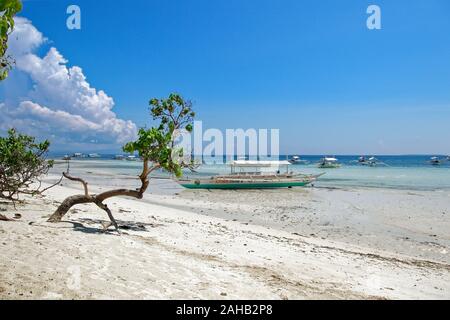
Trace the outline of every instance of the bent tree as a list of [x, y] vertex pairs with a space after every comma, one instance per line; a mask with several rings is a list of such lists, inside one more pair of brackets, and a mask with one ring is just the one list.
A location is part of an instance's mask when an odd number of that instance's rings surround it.
[[158, 126], [149, 129], [141, 128], [138, 133], [138, 137], [136, 141], [127, 143], [123, 148], [124, 152], [133, 153], [138, 152], [143, 164], [142, 171], [139, 176], [140, 186], [134, 190], [128, 189], [119, 189], [111, 190], [97, 194], [90, 194], [88, 188], [88, 183], [84, 180], [78, 177], [74, 177], [64, 172], [63, 176], [70, 180], [77, 181], [83, 185], [84, 190], [84, 194], [74, 195], [69, 197], [64, 200], [48, 220], [50, 222], [59, 222], [71, 207], [80, 204], [93, 203], [106, 212], [111, 222], [108, 226], [113, 225], [118, 231], [118, 226], [110, 210], [104, 201], [110, 198], [118, 196], [124, 196], [142, 199], [143, 196], [149, 185], [149, 175], [154, 171], [158, 169], [162, 169], [178, 177], [182, 176], [182, 170], [184, 167], [191, 168], [191, 164], [178, 160], [183, 158], [183, 150], [176, 147], [174, 142], [178, 131], [185, 130], [188, 132], [192, 132], [192, 124], [195, 114], [192, 109], [192, 102], [186, 101], [178, 94], [170, 94], [167, 99], [154, 99], [150, 100], [150, 110], [153, 120], [159, 121]]

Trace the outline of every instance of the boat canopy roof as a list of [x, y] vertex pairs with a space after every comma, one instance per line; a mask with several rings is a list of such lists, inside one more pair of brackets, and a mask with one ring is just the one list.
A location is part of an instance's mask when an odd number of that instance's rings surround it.
[[338, 161], [336, 158], [332, 157], [325, 157], [324, 160], [330, 162], [334, 162]]
[[291, 165], [292, 164], [288, 161], [263, 161], [241, 160], [238, 160], [231, 162], [230, 166], [237, 167], [275, 167]]

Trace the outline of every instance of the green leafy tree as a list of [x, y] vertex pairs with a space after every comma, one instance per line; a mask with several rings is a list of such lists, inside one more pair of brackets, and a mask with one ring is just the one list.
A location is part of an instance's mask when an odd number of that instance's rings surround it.
[[127, 143], [122, 149], [126, 152], [133, 153], [137, 152], [142, 160], [143, 164], [142, 172], [139, 176], [140, 186], [134, 190], [126, 189], [117, 189], [108, 191], [95, 195], [89, 193], [87, 182], [80, 178], [70, 176], [67, 172], [62, 175], [71, 180], [80, 182], [84, 188], [84, 194], [71, 196], [65, 199], [49, 219], [48, 222], [59, 222], [69, 209], [75, 205], [85, 203], [93, 203], [107, 212], [111, 222], [107, 227], [112, 224], [118, 231], [118, 226], [110, 210], [104, 202], [106, 200], [112, 197], [119, 196], [126, 196], [141, 199], [148, 187], [149, 183], [149, 175], [157, 169], [162, 169], [178, 177], [182, 175], [182, 168], [194, 169], [194, 165], [189, 161], [182, 161], [183, 152], [181, 148], [178, 148], [174, 142], [179, 131], [184, 129], [188, 132], [192, 132], [192, 124], [195, 114], [192, 109], [192, 103], [183, 99], [179, 94], [170, 94], [167, 99], [154, 99], [150, 100], [150, 112], [154, 120], [158, 121], [158, 125], [149, 129], [141, 128], [138, 133], [138, 137], [135, 141]]
[[52, 160], [47, 162], [46, 157], [50, 144], [48, 140], [38, 143], [35, 142], [35, 138], [27, 135], [17, 133], [15, 129], [9, 129], [7, 137], [0, 137], [0, 197], [9, 200], [18, 200], [20, 194], [35, 194], [40, 192], [40, 184], [39, 177], [46, 174], [53, 164]]
[[22, 8], [22, 4], [20, 0], [0, 0], [0, 81], [1, 81], [7, 78], [8, 74], [12, 67], [14, 60], [10, 56], [6, 54], [8, 42], [8, 37], [14, 28], [14, 17]]

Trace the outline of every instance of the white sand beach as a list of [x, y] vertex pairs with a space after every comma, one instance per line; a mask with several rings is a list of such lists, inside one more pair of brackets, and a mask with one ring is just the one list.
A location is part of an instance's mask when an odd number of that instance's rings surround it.
[[[66, 196], [81, 192], [81, 186], [65, 179], [62, 184], [52, 189], [43, 197], [26, 197], [24, 204], [18, 204], [16, 210], [9, 204], [1, 202], [2, 214], [11, 218], [18, 212], [22, 218], [0, 222], [0, 299], [450, 299], [450, 210], [450, 193], [445, 191], [436, 192], [356, 188], [350, 189], [296, 188], [288, 190], [244, 191], [193, 191], [178, 189], [172, 195], [164, 192], [165, 185], [172, 182], [153, 180], [150, 190], [142, 200], [114, 198], [107, 201], [122, 229], [121, 235], [112, 229], [103, 233], [101, 222], [108, 222], [107, 214], [94, 205], [78, 205], [59, 224], [46, 223], [46, 219]], [[96, 182], [90, 187], [93, 191], [110, 187], [119, 181], [91, 176]]]

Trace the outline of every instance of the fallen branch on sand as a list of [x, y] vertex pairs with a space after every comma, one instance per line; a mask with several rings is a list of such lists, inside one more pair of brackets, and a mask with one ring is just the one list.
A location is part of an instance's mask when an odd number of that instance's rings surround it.
[[0, 221], [13, 221], [13, 219], [11, 219], [2, 214], [0, 214]]
[[128, 143], [122, 148], [126, 152], [133, 153], [138, 152], [140, 157], [143, 161], [143, 168], [139, 178], [141, 183], [140, 187], [134, 190], [126, 189], [119, 189], [111, 190], [98, 194], [89, 194], [88, 184], [84, 179], [72, 176], [65, 172], [62, 176], [72, 181], [76, 181], [81, 183], [84, 190], [84, 194], [70, 196], [63, 201], [48, 220], [48, 222], [59, 222], [71, 207], [80, 204], [93, 203], [106, 212], [111, 222], [111, 224], [104, 225], [105, 230], [111, 225], [119, 232], [119, 227], [109, 208], [103, 201], [113, 197], [120, 196], [132, 197], [138, 199], [142, 199], [144, 194], [148, 187], [149, 183], [149, 176], [154, 170], [163, 169], [177, 176], [181, 176], [183, 168], [193, 169], [196, 166], [191, 162], [183, 162], [183, 150], [176, 147], [174, 142], [181, 129], [191, 133], [193, 117], [196, 115], [192, 110], [192, 106], [191, 102], [183, 100], [182, 97], [176, 94], [172, 94], [166, 99], [154, 99], [150, 100], [151, 112], [154, 120], [160, 120], [160, 126], [147, 129], [141, 128], [138, 133], [138, 140]]

